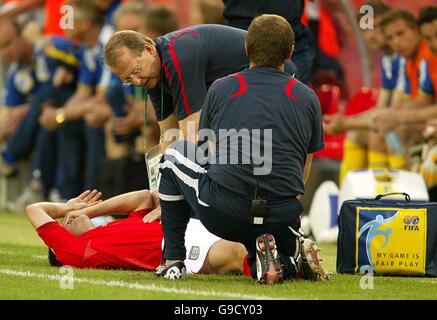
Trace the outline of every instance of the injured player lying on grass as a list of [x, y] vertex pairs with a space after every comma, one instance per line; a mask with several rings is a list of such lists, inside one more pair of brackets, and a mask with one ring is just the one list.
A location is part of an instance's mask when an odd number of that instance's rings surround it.
[[[49, 248], [49, 260], [52, 266], [67, 265], [78, 268], [121, 269], [128, 270], [155, 271], [159, 266], [162, 259], [163, 234], [159, 218], [158, 210], [152, 211], [158, 206], [159, 202], [158, 198], [148, 190], [137, 191], [123, 194], [101, 202], [101, 192], [87, 190], [79, 196], [70, 200], [66, 203], [58, 203], [42, 202], [29, 205], [26, 209], [27, 217], [34, 227], [41, 238]], [[198, 219], [190, 219], [185, 235], [186, 261], [187, 272], [193, 274], [226, 274], [237, 273], [251, 275], [247, 261], [247, 251], [242, 244], [221, 239], [207, 231]], [[117, 214], [128, 213], [128, 217], [108, 223], [102, 226], [95, 227], [90, 219], [100, 216]], [[301, 278], [314, 279], [318, 276], [307, 266]], [[54, 219], [65, 218], [62, 225]], [[153, 216], [148, 215], [153, 211]]]

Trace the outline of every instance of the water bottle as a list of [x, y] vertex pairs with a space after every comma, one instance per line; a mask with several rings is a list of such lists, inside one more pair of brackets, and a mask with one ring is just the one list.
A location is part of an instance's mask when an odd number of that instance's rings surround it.
[[384, 135], [389, 151], [390, 154], [397, 156], [401, 156], [405, 155], [406, 150], [398, 133], [394, 131], [386, 131]]

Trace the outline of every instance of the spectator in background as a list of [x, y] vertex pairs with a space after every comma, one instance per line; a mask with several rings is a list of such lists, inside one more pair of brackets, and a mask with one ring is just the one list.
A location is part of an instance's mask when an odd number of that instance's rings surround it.
[[[379, 126], [383, 130], [393, 130], [393, 128], [404, 127], [416, 142], [423, 142], [423, 137], [419, 134], [426, 122], [433, 118], [437, 117], [437, 40], [437, 7], [425, 7], [421, 11], [418, 23], [418, 29], [424, 39], [416, 44], [416, 51], [409, 55], [405, 69], [406, 78], [404, 88], [404, 93], [408, 93], [415, 97], [412, 101], [404, 103], [390, 115], [382, 113], [375, 116]], [[426, 163], [422, 168], [422, 173], [429, 185], [435, 179], [429, 173], [434, 169], [430, 168], [430, 163]], [[434, 134], [431, 125], [431, 131], [427, 130], [425, 132], [427, 139], [432, 138]], [[398, 40], [400, 46], [406, 39]], [[412, 144], [408, 140], [404, 140], [407, 145]], [[432, 191], [432, 197], [435, 197], [435, 191]], [[393, 26], [397, 21], [390, 21]], [[387, 24], [388, 31], [390, 31], [390, 24]], [[407, 52], [406, 48], [402, 52]]]
[[[34, 153], [29, 183], [20, 196], [9, 209], [17, 212], [27, 204], [43, 197], [48, 197], [56, 183], [57, 164], [56, 136], [40, 128], [38, 123], [38, 119], [41, 113], [42, 105], [47, 102], [54, 104], [62, 104], [72, 95], [76, 87], [76, 77], [78, 65], [79, 48], [70, 41], [57, 37], [47, 37], [34, 44], [28, 44], [29, 49], [17, 50], [22, 54], [30, 53], [35, 75], [34, 83], [36, 88], [29, 99], [31, 108], [8, 140], [6, 146], [2, 151], [2, 156], [0, 162], [3, 169], [15, 170], [19, 161], [28, 159], [30, 155]], [[14, 83], [24, 85], [28, 83], [22, 79]], [[19, 35], [16, 40], [20, 41], [23, 37]], [[20, 57], [20, 54], [15, 53], [14, 57]], [[10, 87], [11, 93], [17, 92]]]
[[4, 141], [17, 127], [29, 109], [29, 101], [30, 95], [36, 87], [35, 71], [32, 67], [32, 45], [20, 36], [21, 28], [18, 23], [11, 19], [0, 21], [0, 31], [2, 35], [0, 39], [0, 61], [6, 65], [10, 66], [5, 86], [4, 99], [6, 110], [5, 114], [0, 120], [0, 143]]
[[[359, 116], [361, 119], [361, 123], [351, 123], [350, 119], [346, 120], [342, 114], [338, 114], [330, 116], [325, 116], [325, 129], [328, 133], [335, 134], [340, 132], [347, 131], [347, 135], [344, 145], [344, 153], [340, 175], [340, 183], [342, 183], [347, 173], [351, 170], [363, 169], [368, 167], [372, 169], [385, 168], [390, 161], [390, 168], [397, 169], [402, 168], [405, 164], [402, 157], [398, 162], [398, 158], [393, 155], [389, 157], [387, 154], [384, 136], [376, 131], [368, 131], [370, 121], [372, 112], [368, 111]], [[400, 95], [396, 89], [404, 60], [400, 56], [389, 47], [381, 28], [380, 23], [384, 14], [388, 12], [391, 8], [383, 2], [377, 1], [370, 1], [365, 4], [371, 6], [374, 11], [374, 28], [370, 28], [362, 31], [363, 37], [369, 47], [375, 51], [382, 51], [383, 55], [380, 62], [381, 87], [379, 91], [376, 108], [384, 108], [396, 104], [399, 99]], [[358, 24], [364, 15], [361, 13], [357, 15]]]
[[[434, 58], [437, 54], [437, 6], [429, 6], [423, 7], [420, 11], [419, 20], [418, 22], [421, 33], [424, 39], [427, 43], [432, 52]], [[435, 73], [432, 75], [435, 77]]]
[[[81, 58], [77, 90], [60, 109], [50, 105], [45, 105], [39, 122], [48, 130], [59, 130], [60, 143], [59, 144], [61, 159], [59, 160], [65, 167], [61, 178], [68, 181], [64, 184], [69, 186], [68, 190], [60, 190], [64, 198], [69, 198], [78, 193], [82, 188], [83, 160], [86, 155], [86, 186], [96, 186], [99, 180], [100, 164], [105, 157], [105, 147], [103, 125], [110, 116], [110, 111], [104, 100], [104, 93], [110, 79], [110, 71], [105, 68], [101, 57], [104, 46], [110, 34], [109, 29], [104, 27], [104, 18], [99, 10], [87, 2], [74, 2], [74, 28], [66, 30], [67, 37], [74, 39], [78, 39], [85, 48]], [[105, 112], [103, 118], [100, 112], [95, 112], [95, 108], [104, 108]]]
[[[362, 31], [364, 39], [369, 47], [374, 50], [383, 51], [384, 54], [380, 62], [381, 86], [378, 95], [378, 99], [376, 108], [384, 108], [395, 104], [397, 94], [395, 90], [397, 86], [400, 70], [404, 62], [400, 55], [392, 50], [388, 45], [380, 25], [383, 15], [391, 9], [389, 6], [379, 1], [374, 1], [365, 4], [372, 7], [374, 11], [374, 27]], [[404, 157], [398, 158], [394, 155], [388, 156], [385, 140], [383, 135], [377, 131], [366, 131], [367, 135], [368, 154], [363, 162], [366, 161], [369, 169], [374, 169], [387, 168], [389, 163], [391, 169], [402, 169], [405, 165]], [[360, 153], [361, 149], [356, 145], [347, 142], [346, 148], [351, 148], [353, 154]], [[363, 131], [360, 130], [352, 132], [359, 141], [359, 136]], [[363, 17], [363, 14], [358, 14], [358, 24]], [[349, 164], [358, 162], [352, 161], [350, 156]], [[341, 176], [344, 179], [346, 172]], [[347, 133], [349, 138], [350, 132]]]
[[223, 15], [228, 22], [230, 26], [247, 30], [252, 20], [257, 16], [264, 14], [276, 14], [285, 18], [290, 24], [296, 36], [296, 45], [292, 60], [298, 69], [299, 79], [307, 85], [312, 81], [313, 66], [316, 53], [313, 36], [310, 30], [301, 22], [305, 7], [305, 0], [265, 0], [261, 1], [255, 0], [223, 0], [225, 6]]
[[423, 125], [415, 126], [413, 124], [420, 120], [420, 110], [434, 102], [435, 94], [431, 88], [427, 88], [426, 77], [427, 63], [432, 60], [432, 51], [421, 37], [419, 27], [413, 14], [407, 11], [400, 9], [389, 11], [382, 19], [381, 24], [388, 42], [391, 47], [407, 60], [403, 69], [403, 73], [404, 77], [400, 87], [404, 95], [403, 98], [396, 107], [394, 114], [392, 110], [380, 109], [375, 111], [374, 120], [374, 128], [383, 132], [393, 131], [401, 128], [405, 129], [405, 125], [411, 124], [408, 129], [408, 135], [404, 130], [400, 132], [403, 145], [407, 148], [419, 143], [423, 140], [422, 135]]
[[[106, 132], [107, 158], [102, 164], [101, 170], [106, 173], [100, 179], [99, 189], [103, 191], [106, 196], [113, 196], [135, 190], [147, 188], [146, 167], [144, 160], [144, 143], [139, 151], [141, 155], [137, 154], [137, 139], [143, 141], [141, 133], [144, 128], [145, 110], [144, 93], [132, 86], [123, 86], [122, 81], [113, 73], [104, 97], [111, 108], [112, 115], [108, 124], [111, 130]], [[145, 32], [145, 17], [146, 7], [143, 3], [134, 2], [121, 5], [114, 14], [114, 21], [116, 30], [132, 30], [143, 33]], [[147, 121], [147, 138], [150, 144], [157, 145], [159, 138], [159, 129], [157, 121], [153, 121], [154, 113], [151, 107]], [[154, 128], [157, 132], [148, 132]]]
[[[133, 151], [135, 144], [135, 139], [139, 136], [141, 128], [144, 123], [144, 103], [140, 102], [136, 104], [135, 97], [135, 88], [132, 86], [123, 86], [121, 80], [113, 73], [111, 79], [105, 94], [106, 99], [111, 108], [113, 116], [113, 126], [112, 130], [115, 139], [117, 152], [116, 158], [127, 158]], [[120, 6], [114, 14], [114, 20], [116, 31], [125, 30], [133, 30], [139, 32], [144, 33], [145, 16], [146, 6], [140, 3], [128, 3]], [[119, 129], [123, 126], [122, 130]]]
[[223, 16], [224, 6], [223, 2], [220, 0], [192, 0], [190, 14], [191, 14], [190, 21], [190, 25], [203, 24], [221, 24], [225, 25], [226, 21]]
[[161, 36], [174, 31], [177, 29], [177, 18], [172, 10], [164, 6], [148, 6], [145, 15], [145, 33], [149, 38], [154, 39]]
[[[430, 61], [432, 53], [426, 43], [421, 39], [416, 19], [411, 12], [401, 9], [393, 9], [383, 15], [380, 24], [388, 45], [394, 52], [398, 52], [406, 60], [404, 64], [400, 63], [397, 89], [400, 90], [400, 96], [396, 93], [392, 98], [390, 109], [380, 107], [365, 114], [348, 118], [343, 122], [332, 123], [328, 126], [336, 130], [340, 128], [371, 128], [382, 133], [393, 132], [398, 135], [395, 130], [405, 128], [405, 124], [417, 122], [422, 114], [420, 108], [430, 105], [434, 99], [433, 93], [428, 89], [420, 87], [425, 83], [426, 75], [421, 71], [426, 70], [426, 61]], [[407, 137], [398, 137], [400, 146], [404, 151], [399, 154], [393, 154], [391, 162], [396, 163], [396, 167], [403, 167], [406, 162], [405, 149], [422, 140], [421, 132], [422, 128], [410, 126]], [[378, 167], [384, 167], [387, 156], [382, 153], [376, 155], [374, 163], [379, 163]]]
[[114, 19], [114, 14], [120, 5], [122, 1], [120, 0], [91, 0], [90, 2], [100, 9], [105, 18], [105, 23], [108, 24], [112, 25], [114, 24], [113, 17]]

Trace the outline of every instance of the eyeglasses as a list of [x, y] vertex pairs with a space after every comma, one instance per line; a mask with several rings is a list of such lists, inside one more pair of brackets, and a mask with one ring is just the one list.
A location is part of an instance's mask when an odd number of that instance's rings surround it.
[[[126, 86], [128, 85], [132, 85], [133, 80], [138, 77], [140, 76], [141, 72], [141, 64], [138, 64], [138, 65], [134, 70], [126, 79], [122, 81], [122, 84]], [[142, 54], [141, 54], [139, 58], [139, 60], [141, 60]]]
[[139, 76], [141, 72], [141, 65], [138, 65], [135, 69], [126, 79], [122, 81], [122, 84], [126, 86], [128, 85], [132, 85], [133, 80]]

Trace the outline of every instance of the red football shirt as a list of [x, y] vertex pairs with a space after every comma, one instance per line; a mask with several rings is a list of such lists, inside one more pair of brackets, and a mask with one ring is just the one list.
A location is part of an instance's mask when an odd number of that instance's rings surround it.
[[104, 226], [97, 227], [77, 237], [72, 234], [57, 221], [47, 223], [37, 229], [38, 235], [42, 238], [46, 245], [54, 251], [58, 260], [63, 264], [79, 268], [131, 269], [132, 270], [155, 270], [161, 261], [162, 255], [162, 250], [161, 246], [163, 237], [162, 228], [160, 222], [144, 223], [142, 219], [144, 215], [150, 212], [150, 210], [143, 210], [135, 212], [131, 212], [128, 218], [123, 219], [112, 222]]

